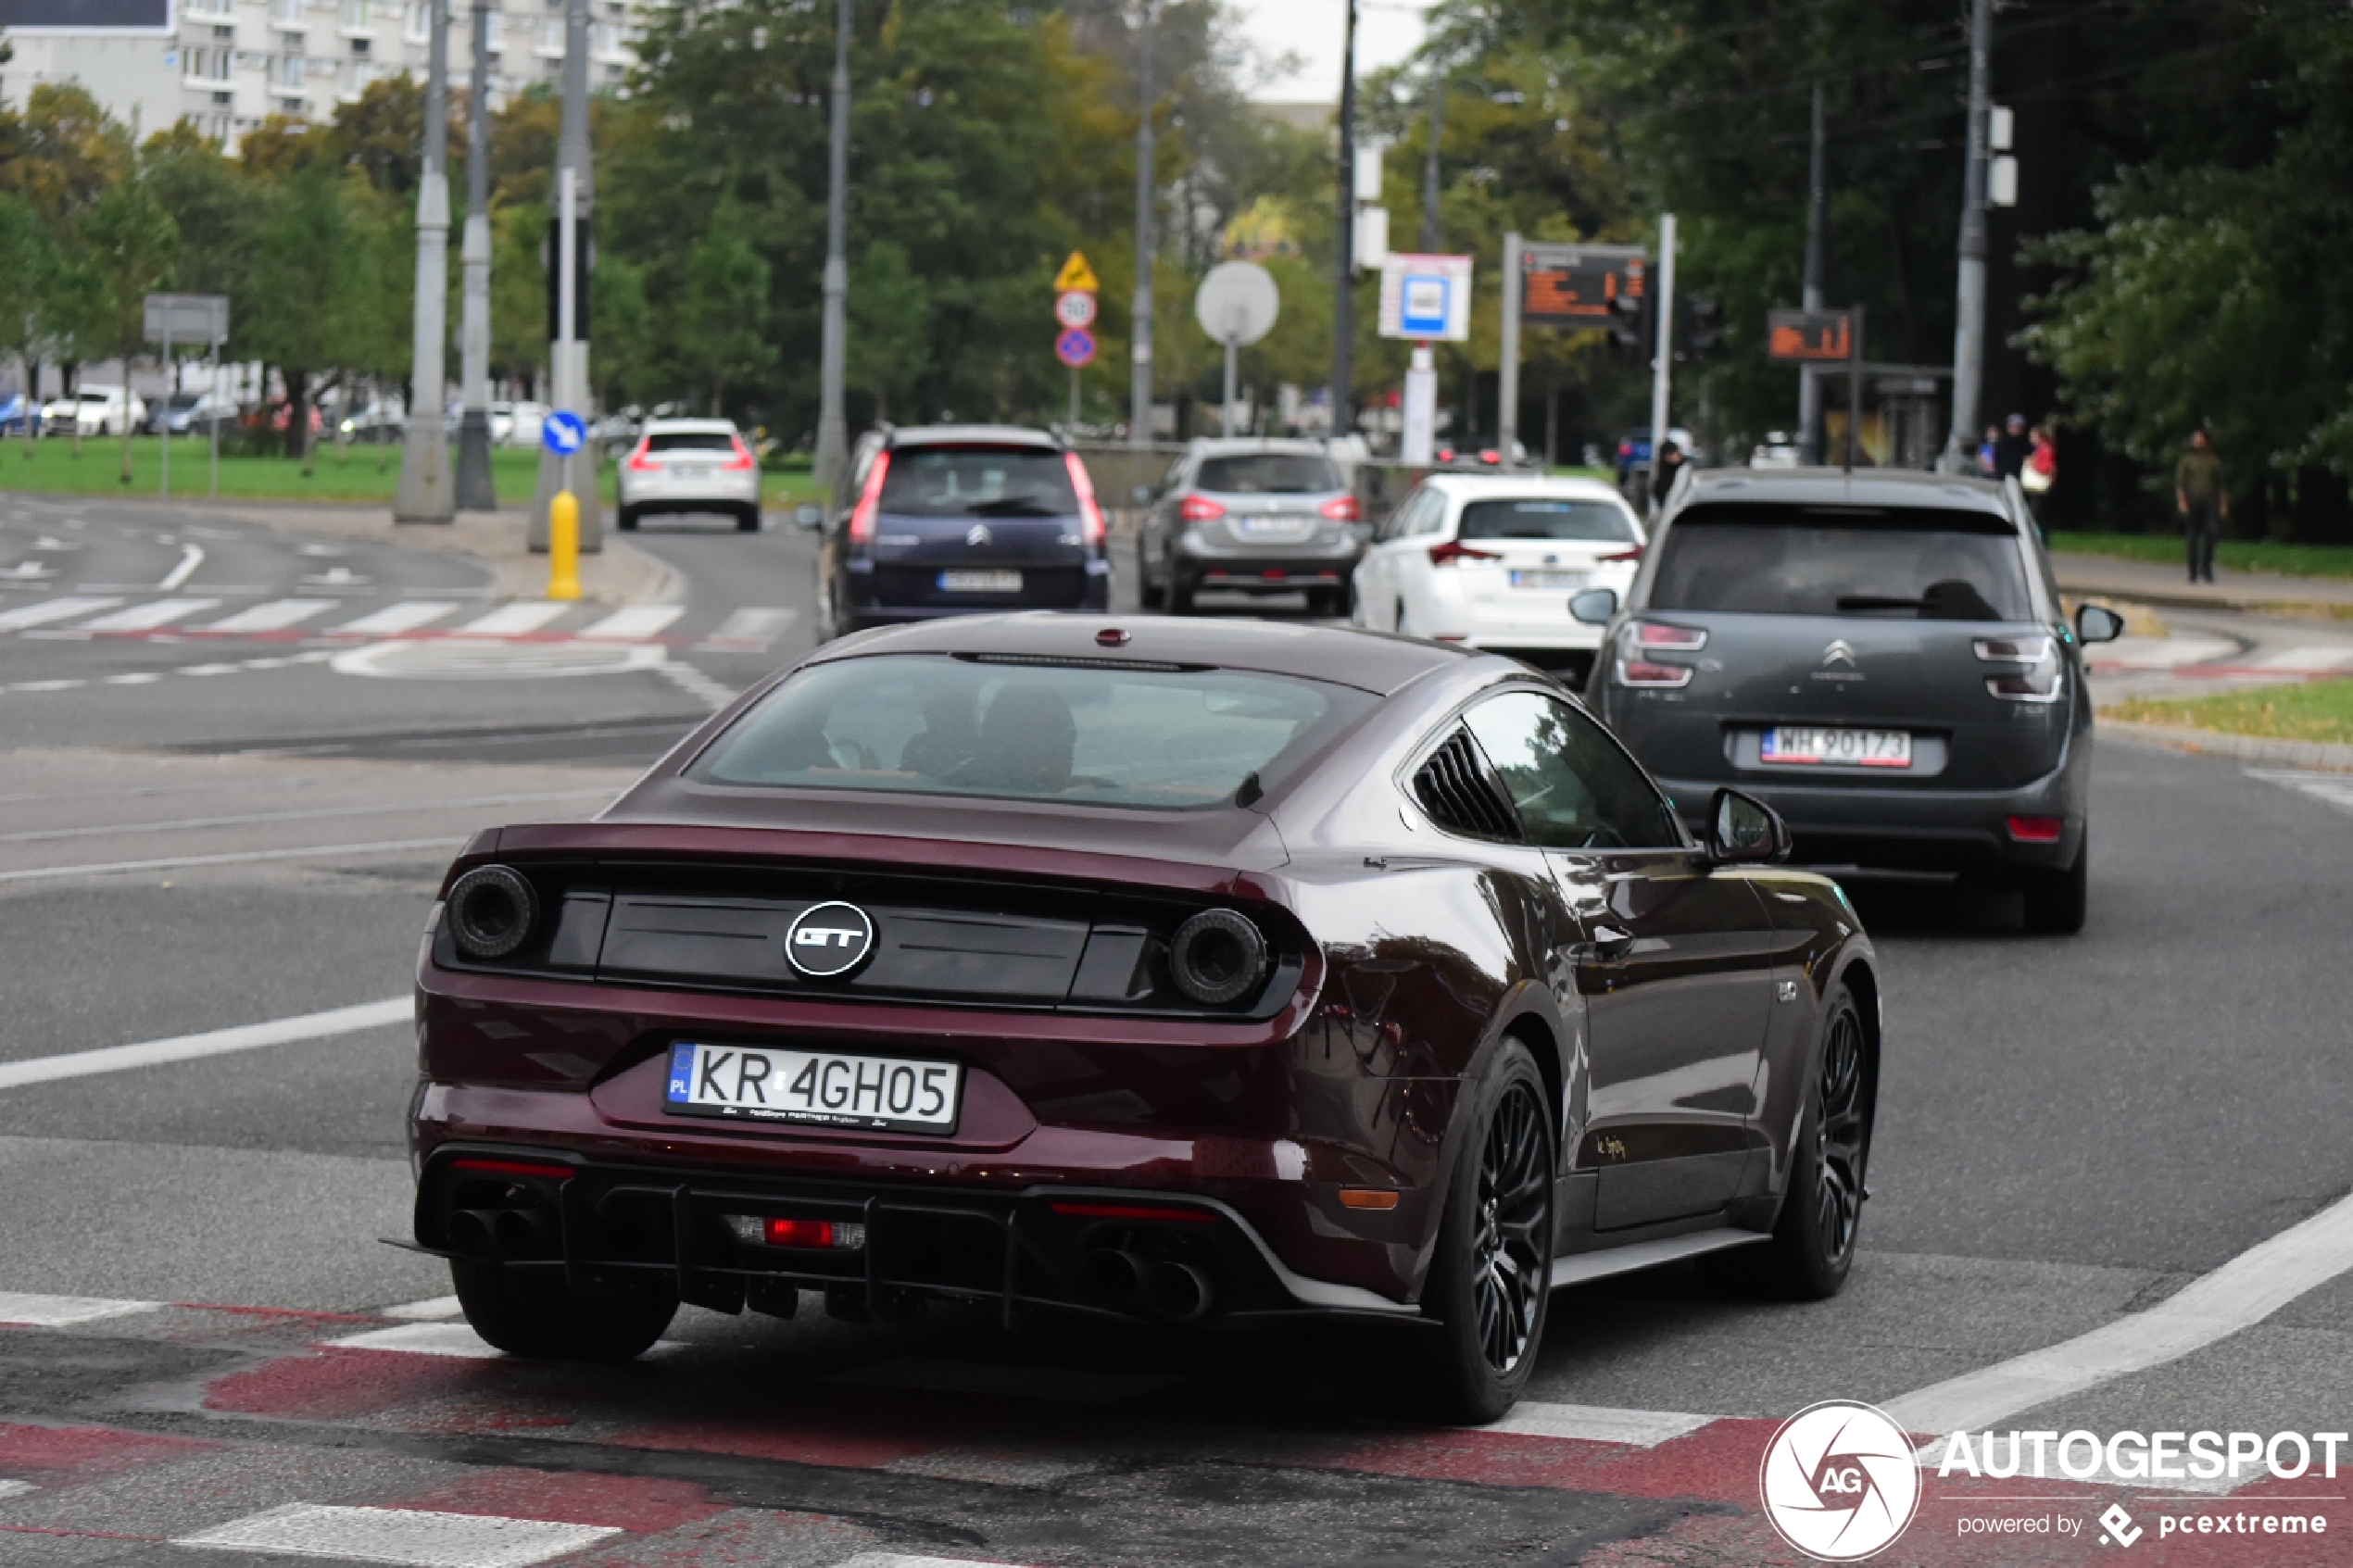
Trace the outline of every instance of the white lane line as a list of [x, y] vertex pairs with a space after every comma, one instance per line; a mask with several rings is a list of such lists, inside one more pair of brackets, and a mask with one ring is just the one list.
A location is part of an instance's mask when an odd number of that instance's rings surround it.
[[535, 632], [561, 617], [574, 607], [568, 601], [517, 601], [501, 606], [478, 619], [456, 629], [456, 634], [461, 636], [518, 636]]
[[1499, 1421], [1473, 1430], [1629, 1446], [1648, 1449], [1690, 1434], [1712, 1423], [1718, 1417], [1674, 1412], [1560, 1404], [1522, 1400]]
[[2353, 776], [2291, 770], [2248, 769], [2246, 775], [2292, 789], [2343, 809], [2353, 810]]
[[206, 557], [203, 547], [191, 544], [182, 546], [183, 553], [181, 561], [157, 586], [157, 591], [170, 593], [182, 586]]
[[2027, 1410], [2127, 1375], [2171, 1362], [2261, 1322], [2295, 1298], [2353, 1268], [2353, 1197], [2347, 1197], [2250, 1248], [2159, 1304], [2069, 1340], [1917, 1390], [1881, 1406], [1906, 1431], [1942, 1436], [1959, 1430], [1988, 1429]]
[[136, 632], [152, 630], [217, 607], [221, 602], [216, 598], [166, 598], [120, 609], [82, 624], [78, 630], [95, 633]]
[[797, 618], [797, 612], [789, 608], [746, 607], [730, 612], [698, 646], [718, 651], [763, 652]]
[[582, 639], [642, 640], [656, 636], [686, 613], [686, 607], [672, 605], [643, 605], [624, 608], [615, 611], [576, 633]]
[[417, 629], [457, 610], [460, 606], [455, 601], [405, 601], [383, 608], [351, 621], [328, 629], [331, 635], [389, 636]]
[[291, 598], [272, 601], [252, 607], [221, 621], [195, 629], [208, 633], [230, 634], [270, 632], [286, 629], [339, 607], [340, 600]]
[[622, 1533], [620, 1528], [414, 1510], [296, 1503], [245, 1517], [172, 1541], [175, 1546], [356, 1561], [408, 1568], [523, 1568], [588, 1548]]
[[407, 1022], [413, 1017], [413, 999], [406, 996], [277, 1020], [144, 1042], [0, 1063], [0, 1089], [239, 1052], [270, 1046], [333, 1036]]
[[18, 631], [109, 608], [122, 602], [119, 596], [68, 596], [19, 607], [0, 613], [0, 632]]
[[152, 1311], [162, 1305], [158, 1302], [19, 1293], [0, 1292], [0, 1323], [49, 1327], [65, 1326]]
[[393, 841], [376, 841], [255, 851], [69, 865], [0, 872], [0, 883], [43, 880], [67, 876], [86, 875], [381, 853], [422, 849], [448, 849], [464, 842], [461, 838], [444, 837]]
[[255, 823], [438, 810], [575, 799], [611, 799], [613, 792], [603, 789], [574, 790], [461, 797], [447, 800], [359, 805], [141, 822], [119, 823], [0, 834], [0, 843], [17, 843], [191, 830]]
[[459, 1299], [454, 1294], [387, 1307], [380, 1310], [379, 1315], [395, 1320], [419, 1322], [454, 1319], [461, 1315], [462, 1310]]

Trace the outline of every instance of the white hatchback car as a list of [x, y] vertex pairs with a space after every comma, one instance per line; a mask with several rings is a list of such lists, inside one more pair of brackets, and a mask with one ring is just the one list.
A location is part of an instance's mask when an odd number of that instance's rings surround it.
[[1642, 524], [1612, 485], [1598, 480], [1437, 473], [1413, 491], [1380, 527], [1354, 574], [1356, 625], [1503, 653], [1581, 681], [1591, 666], [1603, 629], [1573, 619], [1567, 601], [1587, 589], [1609, 588], [1625, 596], [1646, 543]]
[[761, 477], [757, 459], [732, 421], [723, 420], [660, 419], [646, 421], [635, 445], [619, 463], [617, 523], [622, 531], [635, 531], [640, 518], [649, 513], [710, 512], [734, 516], [740, 531], [757, 532], [761, 523]]
[[120, 385], [83, 384], [75, 396], [54, 400], [42, 409], [43, 431], [52, 433], [78, 433], [84, 437], [120, 434], [145, 422], [147, 409], [144, 398]]

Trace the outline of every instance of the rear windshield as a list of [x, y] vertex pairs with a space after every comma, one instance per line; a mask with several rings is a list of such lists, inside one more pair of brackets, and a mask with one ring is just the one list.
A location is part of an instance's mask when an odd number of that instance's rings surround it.
[[690, 776], [717, 784], [1063, 801], [1077, 804], [1178, 809], [1225, 806], [1253, 772], [1265, 788], [1370, 709], [1378, 698], [1352, 688], [1258, 672], [896, 655], [853, 659], [806, 670], [775, 689], [691, 767]]
[[1635, 542], [1635, 534], [1626, 511], [1609, 502], [1579, 499], [1529, 498], [1475, 501], [1465, 506], [1458, 531], [1459, 539], [1529, 539], [1533, 540]]
[[981, 446], [917, 446], [892, 451], [879, 504], [882, 511], [905, 516], [1072, 516], [1080, 509], [1063, 453], [1052, 450]]
[[2010, 524], [1994, 516], [1947, 509], [1862, 509], [1721, 506], [1697, 508], [1681, 514], [1667, 532], [1648, 603], [1657, 608], [1821, 616], [1869, 615], [1899, 619], [2019, 621], [2032, 613], [2020, 548]]
[[1197, 490], [1228, 494], [1314, 494], [1338, 491], [1343, 487], [1335, 467], [1323, 457], [1306, 454], [1262, 453], [1203, 458], [1194, 483]]
[[727, 432], [673, 431], [648, 433], [646, 438], [647, 450], [650, 453], [702, 450], [726, 452], [733, 451], [734, 437]]

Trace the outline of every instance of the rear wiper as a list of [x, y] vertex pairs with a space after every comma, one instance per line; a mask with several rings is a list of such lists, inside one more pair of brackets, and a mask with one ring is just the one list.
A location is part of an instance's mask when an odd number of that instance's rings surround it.
[[1051, 517], [1064, 515], [1062, 510], [1030, 497], [1002, 497], [999, 499], [974, 504], [967, 509], [974, 515]]
[[1853, 596], [1839, 597], [1835, 602], [1837, 608], [1842, 611], [1906, 610], [1919, 611], [1930, 607], [1925, 599], [1885, 596]]

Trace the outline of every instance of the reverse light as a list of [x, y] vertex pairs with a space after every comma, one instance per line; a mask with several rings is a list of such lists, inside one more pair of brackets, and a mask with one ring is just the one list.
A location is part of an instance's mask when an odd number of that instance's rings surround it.
[[1631, 622], [1628, 630], [1630, 639], [1642, 648], [1683, 651], [1696, 651], [1705, 647], [1708, 639], [1707, 631], [1647, 621]]
[[1178, 513], [1180, 519], [1188, 523], [1214, 521], [1226, 515], [1226, 508], [1220, 503], [1206, 496], [1196, 495], [1186, 495], [1179, 503]]
[[1688, 684], [1693, 677], [1694, 670], [1688, 666], [1657, 664], [1641, 659], [1621, 657], [1614, 662], [1615, 677], [1619, 685], [1641, 688], [1679, 688]]
[[1433, 566], [1448, 566], [1463, 560], [1495, 560], [1503, 558], [1500, 554], [1466, 546], [1455, 540], [1449, 540], [1431, 546], [1427, 553]]
[[628, 466], [633, 471], [645, 472], [658, 471], [662, 466], [652, 459], [649, 454], [649, 438], [642, 437], [639, 443], [633, 451], [628, 460]]
[[866, 1240], [863, 1223], [844, 1223], [809, 1219], [728, 1215], [724, 1221], [739, 1240], [746, 1244], [805, 1249], [855, 1250], [862, 1248]]
[[1339, 496], [1325, 503], [1319, 509], [1320, 515], [1328, 520], [1345, 522], [1354, 522], [1362, 521], [1362, 508], [1353, 495]]
[[2015, 816], [2007, 817], [2007, 826], [2012, 840], [2022, 843], [2058, 843], [2064, 829], [2064, 819], [2056, 817]]
[[748, 470], [756, 467], [756, 458], [738, 435], [730, 435], [734, 454], [723, 463], [723, 467], [728, 470], [740, 471]]
[[891, 455], [883, 451], [875, 456], [866, 482], [853, 508], [848, 525], [848, 537], [852, 545], [871, 545], [875, 533], [879, 511], [879, 500]]
[[1972, 645], [1978, 659], [1989, 662], [2016, 662], [2026, 666], [2023, 670], [1990, 676], [1985, 683], [1988, 694], [2000, 700], [2043, 705], [2056, 703], [2063, 693], [2063, 676], [2055, 641], [2046, 635], [1979, 639]]
[[1082, 521], [1083, 542], [1088, 548], [1103, 546], [1107, 531], [1104, 518], [1099, 506], [1089, 474], [1078, 455], [1074, 452], [1065, 452], [1065, 460], [1070, 478], [1078, 501]]

